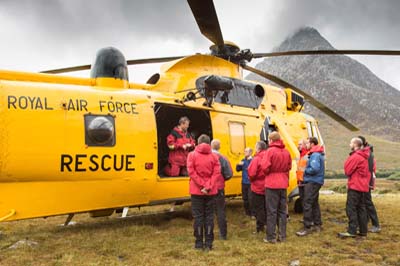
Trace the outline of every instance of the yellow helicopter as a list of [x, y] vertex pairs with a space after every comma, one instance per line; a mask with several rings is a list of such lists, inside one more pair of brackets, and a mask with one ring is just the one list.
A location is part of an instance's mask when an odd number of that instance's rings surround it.
[[[253, 53], [249, 50], [241, 50], [236, 44], [224, 41], [212, 0], [187, 0], [202, 34], [212, 41], [211, 54], [131, 60], [126, 61], [122, 53], [111, 47], [101, 49], [97, 54], [95, 64], [31, 73], [0, 70], [0, 191], [0, 221], [6, 221], [68, 214], [66, 225], [76, 213], [88, 212], [93, 216], [105, 216], [124, 208], [170, 203], [179, 204], [189, 200], [187, 176], [166, 177], [163, 172], [168, 156], [167, 136], [182, 115], [191, 119], [189, 131], [196, 137], [204, 133], [221, 140], [221, 151], [234, 164], [240, 161], [246, 146], [254, 147], [257, 140], [267, 140], [270, 131], [279, 131], [293, 159], [293, 168], [290, 175], [289, 199], [297, 195], [295, 172], [299, 153], [296, 146], [297, 141], [313, 135], [323, 142], [316, 120], [300, 111], [306, 100], [350, 130], [358, 130], [352, 124], [307, 93], [277, 77], [247, 65], [251, 59], [256, 58], [289, 55], [334, 54], [362, 54], [399, 55], [399, 51], [372, 51], [350, 50], [315, 51], [292, 51], [276, 53]], [[155, 74], [145, 84], [129, 83], [127, 65], [165, 62], [159, 73]], [[233, 178], [226, 183], [226, 196], [235, 196], [241, 193], [241, 175], [235, 171]], [[276, 83], [285, 89], [242, 79], [243, 69], [253, 72]], [[60, 76], [53, 74], [91, 69], [91, 78]]]

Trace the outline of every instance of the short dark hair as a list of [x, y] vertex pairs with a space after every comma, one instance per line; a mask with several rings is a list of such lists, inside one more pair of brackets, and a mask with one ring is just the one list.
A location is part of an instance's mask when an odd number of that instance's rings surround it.
[[367, 145], [366, 138], [362, 136], [358, 136], [359, 139], [361, 139], [363, 147], [364, 146], [366, 146]]
[[256, 143], [256, 147], [260, 150], [266, 150], [267, 148], [267, 146], [265, 142], [263, 141], [259, 141]]
[[184, 116], [180, 118], [179, 121], [179, 125], [180, 125], [187, 121], [188, 122], [190, 122], [189, 118], [186, 116]]
[[210, 137], [208, 135], [204, 134], [203, 134], [199, 136], [198, 140], [198, 144], [200, 144], [205, 143], [210, 144]]
[[315, 144], [313, 145], [318, 145], [318, 143], [319, 143], [317, 138], [315, 137], [309, 137], [308, 139], [310, 143]]

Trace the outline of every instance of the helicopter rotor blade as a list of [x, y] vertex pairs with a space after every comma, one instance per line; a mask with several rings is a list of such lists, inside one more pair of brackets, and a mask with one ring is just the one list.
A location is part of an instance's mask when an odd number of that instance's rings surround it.
[[400, 55], [400, 51], [398, 50], [305, 50], [301, 51], [288, 51], [282, 52], [260, 53], [254, 53], [252, 58], [274, 57], [280, 56], [303, 55], [342, 55], [346, 54], [347, 55], [379, 55], [394, 56], [398, 56]]
[[141, 59], [127, 60], [127, 65], [134, 65], [143, 64], [160, 63], [167, 62], [179, 59], [188, 56], [175, 56], [171, 57], [167, 57], [153, 58]]
[[39, 73], [53, 74], [57, 74], [71, 72], [79, 71], [88, 70], [91, 68], [91, 65], [80, 65], [82, 66], [77, 66], [64, 68], [56, 69], [41, 71]]
[[[127, 60], [127, 65], [150, 64], [153, 63], [160, 63], [167, 62], [182, 58], [187, 56], [172, 56], [174, 57], [170, 57], [150, 58], [129, 60]], [[78, 66], [63, 68], [50, 70], [42, 71], [39, 73], [56, 74], [79, 71], [86, 70], [90, 70], [91, 66], [92, 65], [80, 65], [82, 66]]]
[[304, 96], [305, 100], [306, 100], [327, 115], [348, 129], [352, 131], [358, 131], [359, 129], [349, 122], [344, 118], [316, 99], [309, 94], [300, 89], [293, 85], [275, 76], [268, 73], [252, 67], [246, 65], [242, 65], [243, 68], [254, 73], [259, 75], [285, 88], [289, 88], [298, 93]]
[[212, 42], [217, 45], [220, 50], [224, 48], [224, 42], [218, 19], [214, 5], [212, 0], [188, 0], [189, 5], [195, 18], [199, 28], [202, 34]]

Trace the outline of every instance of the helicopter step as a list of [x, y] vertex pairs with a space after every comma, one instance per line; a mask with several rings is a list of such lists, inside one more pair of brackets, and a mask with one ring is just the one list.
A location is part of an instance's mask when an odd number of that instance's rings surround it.
[[63, 226], [67, 226], [71, 223], [72, 224], [71, 222], [73, 217], [74, 217], [75, 214], [73, 213], [72, 213], [68, 214], [68, 215], [65, 222], [64, 222]]
[[0, 217], [0, 222], [5, 220], [13, 216], [14, 214], [15, 216], [16, 211], [15, 209], [11, 209], [9, 213], [2, 217]]

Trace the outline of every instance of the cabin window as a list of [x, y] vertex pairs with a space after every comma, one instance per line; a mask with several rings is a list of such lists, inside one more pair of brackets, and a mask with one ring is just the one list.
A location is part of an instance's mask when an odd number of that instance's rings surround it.
[[312, 129], [311, 122], [307, 121], [307, 129], [308, 137], [312, 137], [313, 136], [312, 131]]
[[110, 147], [115, 146], [116, 142], [115, 129], [115, 121], [113, 116], [109, 115], [98, 115], [86, 114], [84, 115], [85, 135], [85, 144], [90, 147], [91, 146]]
[[268, 143], [268, 136], [270, 132], [269, 131], [269, 126], [270, 128], [269, 121], [268, 117], [264, 120], [264, 124], [260, 133], [260, 140], [265, 142]]
[[319, 137], [318, 130], [315, 123], [312, 123], [312, 127], [313, 137], [317, 138], [317, 139], [319, 143], [321, 142]]
[[230, 141], [231, 151], [234, 154], [242, 154], [245, 148], [245, 140], [244, 123], [236, 122], [229, 122]]
[[[168, 164], [169, 150], [167, 143], [167, 138], [174, 127], [178, 125], [179, 119], [184, 116], [188, 117], [190, 121], [190, 125], [188, 131], [194, 139], [197, 145], [197, 138], [202, 134], [207, 134], [212, 140], [212, 129], [209, 111], [207, 110], [183, 108], [182, 106], [178, 106], [160, 103], [156, 103], [154, 109], [157, 127], [158, 167], [158, 175], [163, 178], [171, 177], [165, 174], [165, 168]], [[187, 175], [182, 175], [181, 177], [187, 177]]]
[[323, 146], [324, 144], [324, 143], [318, 128], [316, 124], [314, 122], [313, 125], [313, 131], [314, 135], [318, 140], [320, 145]]
[[268, 131], [264, 128], [266, 127], [263, 127], [260, 134], [260, 140], [266, 142], [268, 141]]

